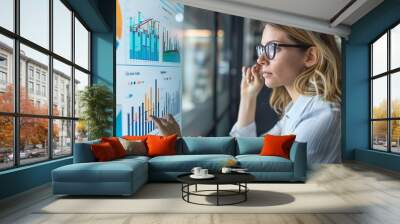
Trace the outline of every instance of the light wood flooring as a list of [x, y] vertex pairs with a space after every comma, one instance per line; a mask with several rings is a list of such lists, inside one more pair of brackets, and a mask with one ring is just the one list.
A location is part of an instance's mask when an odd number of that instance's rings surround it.
[[53, 201], [55, 197], [51, 193], [50, 185], [45, 185], [4, 200], [0, 202], [0, 223], [8, 223], [47, 224], [54, 223], [115, 224], [159, 224], [209, 224], [215, 224], [226, 223], [230, 224], [277, 223], [302, 223], [306, 224], [321, 223], [359, 223], [400, 224], [400, 174], [354, 162], [347, 162], [339, 165], [324, 165], [309, 174], [308, 183], [317, 183], [350, 203], [351, 201], [363, 202], [367, 204], [360, 213], [352, 214], [308, 214], [38, 214], [33, 212], [39, 207]]

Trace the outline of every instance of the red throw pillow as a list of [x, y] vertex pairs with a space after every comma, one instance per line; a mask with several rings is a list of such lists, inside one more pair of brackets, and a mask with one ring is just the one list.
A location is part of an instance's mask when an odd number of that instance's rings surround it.
[[97, 161], [107, 161], [112, 160], [117, 158], [117, 157], [113, 148], [111, 144], [107, 142], [103, 142], [98, 144], [93, 144], [91, 145], [91, 149]]
[[148, 156], [155, 157], [155, 156], [168, 155], [176, 155], [176, 146], [177, 134], [173, 134], [175, 135], [166, 136], [148, 135], [147, 138], [146, 142], [148, 147]]
[[295, 141], [296, 135], [290, 135], [276, 136], [268, 134], [264, 137], [264, 142], [263, 147], [260, 153], [260, 155], [265, 156], [278, 156], [283, 157], [287, 159], [290, 159], [290, 149], [294, 141]]
[[126, 155], [126, 151], [123, 147], [123, 145], [122, 145], [117, 137], [103, 137], [101, 140], [101, 142], [106, 142], [110, 143], [116, 154], [117, 158], [125, 157]]

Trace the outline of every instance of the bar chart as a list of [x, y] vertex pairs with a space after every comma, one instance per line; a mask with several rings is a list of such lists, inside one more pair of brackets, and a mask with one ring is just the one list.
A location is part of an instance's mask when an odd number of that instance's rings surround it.
[[152, 18], [143, 19], [143, 13], [139, 11], [135, 17], [130, 17], [130, 23], [129, 28], [130, 36], [129, 34], [130, 41], [129, 58], [132, 59], [144, 60], [155, 61], [159, 61], [159, 36], [160, 22]]
[[[126, 119], [127, 135], [144, 135], [154, 130], [155, 126], [154, 122], [149, 119], [150, 115], [158, 117], [163, 117], [169, 114], [176, 115], [180, 113], [180, 95], [179, 91], [167, 92], [167, 91], [160, 95], [160, 89], [157, 85], [157, 78], [154, 81], [154, 87], [150, 87], [148, 91], [146, 91], [143, 102], [139, 103], [138, 107], [131, 106], [129, 111], [126, 112]], [[161, 105], [160, 101], [164, 102]]]

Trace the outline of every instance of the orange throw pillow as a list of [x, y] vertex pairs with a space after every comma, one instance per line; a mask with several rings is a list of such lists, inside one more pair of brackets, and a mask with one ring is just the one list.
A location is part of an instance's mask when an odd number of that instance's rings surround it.
[[125, 157], [126, 156], [126, 152], [123, 146], [120, 142], [118, 138], [116, 137], [103, 137], [101, 140], [101, 142], [106, 142], [110, 143], [116, 154], [117, 158]]
[[268, 134], [264, 137], [264, 142], [263, 147], [260, 153], [260, 155], [265, 156], [278, 156], [283, 157], [287, 159], [290, 159], [290, 149], [294, 141], [295, 141], [296, 135], [290, 135], [276, 136]]
[[97, 161], [103, 162], [104, 161], [109, 161], [117, 158], [117, 155], [116, 157], [115, 152], [111, 144], [107, 142], [102, 142], [104, 143], [94, 144], [91, 145], [91, 149]]
[[122, 136], [121, 138], [131, 141], [141, 140], [141, 141], [145, 142], [148, 136], [147, 135], [143, 136], [131, 136], [125, 135], [127, 136]]
[[152, 157], [164, 155], [176, 155], [176, 146], [177, 134], [173, 134], [175, 135], [166, 136], [148, 135], [146, 142], [148, 147], [148, 156]]

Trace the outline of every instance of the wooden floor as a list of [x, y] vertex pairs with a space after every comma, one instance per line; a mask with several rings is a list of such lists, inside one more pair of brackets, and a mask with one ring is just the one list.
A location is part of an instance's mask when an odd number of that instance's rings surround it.
[[361, 213], [353, 214], [150, 214], [37, 214], [32, 212], [37, 208], [46, 204], [54, 200], [49, 185], [43, 186], [33, 190], [13, 197], [0, 202], [0, 223], [26, 223], [30, 224], [69, 223], [83, 223], [87, 224], [91, 223], [122, 224], [134, 223], [143, 224], [155, 224], [159, 223], [166, 224], [184, 224], [188, 223], [199, 224], [216, 224], [223, 223], [236, 224], [241, 223], [245, 224], [260, 223], [302, 223], [306, 224], [319, 223], [359, 223], [400, 224], [400, 174], [391, 172], [357, 163], [346, 163], [339, 165], [324, 165], [309, 174], [309, 178], [308, 182], [319, 184], [347, 201], [361, 201], [367, 204]]

